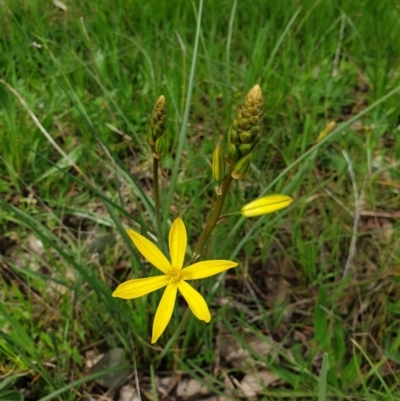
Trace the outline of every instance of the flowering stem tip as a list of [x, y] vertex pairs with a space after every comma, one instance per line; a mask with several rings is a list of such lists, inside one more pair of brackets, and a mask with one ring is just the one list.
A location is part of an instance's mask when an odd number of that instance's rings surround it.
[[177, 218], [171, 226], [169, 237], [170, 261], [151, 241], [131, 229], [126, 231], [141, 254], [163, 274], [157, 276], [130, 280], [122, 283], [117, 287], [111, 296], [126, 299], [137, 298], [164, 287], [166, 287], [155, 315], [151, 343], [155, 343], [162, 334], [171, 319], [178, 289], [186, 300], [193, 314], [199, 319], [209, 323], [211, 315], [205, 300], [201, 294], [185, 281], [201, 279], [212, 276], [237, 266], [237, 263], [227, 260], [214, 260], [198, 262], [182, 269], [187, 245], [187, 237], [185, 225], [181, 219]]

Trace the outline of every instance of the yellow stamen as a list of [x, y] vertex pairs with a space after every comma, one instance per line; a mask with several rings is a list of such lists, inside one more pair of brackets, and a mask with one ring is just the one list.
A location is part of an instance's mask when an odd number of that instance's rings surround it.
[[172, 268], [170, 272], [169, 273], [170, 278], [171, 278], [170, 282], [173, 283], [177, 283], [180, 279], [181, 271], [180, 269]]

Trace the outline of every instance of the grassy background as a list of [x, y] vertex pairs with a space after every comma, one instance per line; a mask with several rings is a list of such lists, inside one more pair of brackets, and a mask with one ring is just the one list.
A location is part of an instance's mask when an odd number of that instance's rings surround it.
[[[5, 1], [0, 4], [0, 77], [0, 373], [26, 392], [25, 399], [77, 400], [94, 391], [85, 364], [88, 349], [96, 354], [119, 346], [126, 351], [126, 366], [136, 366], [143, 377], [162, 370], [181, 369], [206, 381], [213, 391], [224, 386], [210, 378], [217, 355], [215, 344], [221, 324], [244, 343], [243, 329], [274, 345], [279, 357], [254, 355], [278, 376], [282, 385], [264, 392], [264, 399], [348, 399], [399, 400], [400, 310], [398, 277], [400, 262], [399, 233], [399, 94], [382, 99], [399, 85], [400, 9], [396, 0], [274, 2], [265, 0], [204, 2], [202, 13], [198, 2], [178, 1], [161, 2], [105, 1], [66, 2], [67, 12], [50, 1]], [[262, 193], [285, 192], [296, 199], [290, 210], [255, 220], [229, 219], [217, 228], [207, 252], [210, 258], [234, 258], [241, 266], [225, 280], [204, 280], [201, 287], [213, 306], [213, 320], [207, 326], [192, 319], [177, 345], [181, 350], [160, 357], [160, 348], [148, 344], [159, 293], [129, 303], [109, 297], [113, 288], [127, 277], [147, 275], [148, 269], [124, 235], [122, 225], [154, 233], [154, 213], [151, 197], [151, 155], [145, 141], [149, 113], [158, 95], [164, 93], [169, 106], [168, 141], [164, 144], [167, 155], [162, 159], [165, 215], [170, 219], [183, 217], [193, 247], [214, 200], [209, 158], [217, 141], [226, 144], [225, 133], [245, 94], [257, 82], [265, 95], [265, 136], [258, 147], [247, 179], [233, 184], [225, 211], [232, 211]], [[179, 323], [184, 307], [181, 303], [157, 346], [163, 347]], [[326, 141], [316, 144], [318, 133], [332, 120], [340, 127]], [[352, 238], [357, 243], [349, 276], [342, 278], [350, 255]], [[236, 303], [248, 306], [259, 315], [254, 323]], [[321, 367], [322, 353], [327, 353], [329, 364]], [[173, 169], [177, 153], [180, 161], [179, 171]], [[195, 32], [199, 14], [201, 18], [200, 31]], [[220, 299], [231, 300], [221, 308]], [[195, 60], [195, 76], [189, 75]], [[194, 48], [197, 33], [200, 46]]]

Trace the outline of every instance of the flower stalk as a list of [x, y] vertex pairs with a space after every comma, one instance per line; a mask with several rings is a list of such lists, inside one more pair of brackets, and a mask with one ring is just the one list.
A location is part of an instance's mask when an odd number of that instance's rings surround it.
[[162, 242], [161, 218], [160, 202], [159, 187], [159, 160], [158, 158], [153, 156], [153, 192], [155, 209], [156, 227], [157, 232], [158, 240], [161, 245]]
[[161, 94], [155, 103], [151, 114], [147, 139], [153, 153], [153, 192], [155, 207], [156, 229], [159, 243], [163, 244], [162, 237], [161, 219], [159, 185], [159, 160], [161, 156], [161, 141], [166, 129], [167, 117], [167, 105], [165, 97]]
[[[264, 101], [261, 89], [259, 85], [255, 85], [250, 89], [245, 98], [242, 107], [238, 110], [237, 115], [231, 126], [228, 139], [229, 143], [227, 158], [228, 162], [231, 166], [230, 170], [223, 182], [222, 187], [219, 185], [217, 191], [217, 198], [212, 213], [205, 226], [194, 249], [194, 254], [192, 261], [197, 260], [200, 256], [206, 242], [219, 220], [229, 187], [233, 179], [239, 179], [243, 178], [250, 166], [253, 151], [260, 138], [261, 124], [264, 113]], [[221, 160], [218, 146], [213, 156], [213, 174], [215, 179], [216, 173], [214, 171], [222, 171], [222, 167], [218, 167], [217, 160]], [[218, 181], [219, 175], [216, 179]]]
[[215, 203], [214, 208], [211, 215], [206, 224], [199, 238], [194, 250], [193, 260], [197, 260], [200, 256], [204, 246], [208, 238], [218, 222], [225, 200], [229, 187], [232, 181], [232, 167], [228, 174], [223, 183], [221, 190], [221, 194], [217, 195], [217, 199]]

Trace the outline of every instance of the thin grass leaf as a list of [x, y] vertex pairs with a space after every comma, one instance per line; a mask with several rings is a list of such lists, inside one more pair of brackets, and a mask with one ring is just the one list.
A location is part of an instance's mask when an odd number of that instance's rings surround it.
[[325, 352], [323, 355], [321, 368], [319, 380], [318, 399], [318, 401], [325, 401], [327, 400], [326, 396], [328, 395], [326, 394], [327, 388], [327, 375], [329, 368], [329, 358], [328, 353]]

